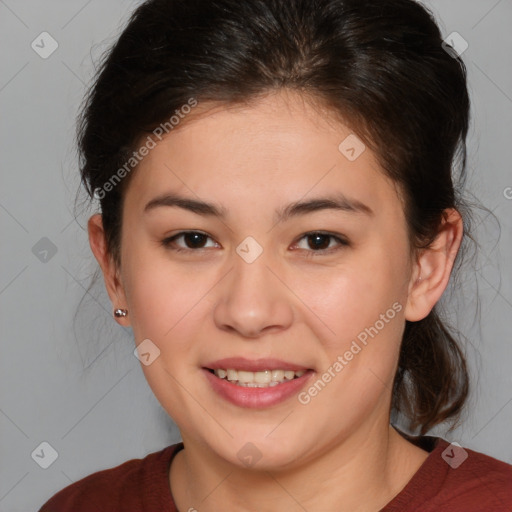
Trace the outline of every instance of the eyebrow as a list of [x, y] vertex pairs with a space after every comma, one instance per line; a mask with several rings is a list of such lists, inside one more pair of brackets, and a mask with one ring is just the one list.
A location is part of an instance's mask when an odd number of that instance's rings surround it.
[[[282, 222], [288, 220], [289, 218], [324, 210], [334, 210], [373, 216], [374, 212], [370, 207], [358, 200], [346, 197], [344, 194], [339, 193], [331, 196], [314, 198], [306, 201], [300, 201], [294, 202], [276, 211], [275, 216], [275, 222]], [[203, 216], [211, 216], [223, 219], [227, 218], [227, 211], [224, 207], [200, 200], [186, 197], [171, 193], [167, 193], [156, 197], [148, 202], [143, 209], [145, 213], [160, 207], [178, 207]]]

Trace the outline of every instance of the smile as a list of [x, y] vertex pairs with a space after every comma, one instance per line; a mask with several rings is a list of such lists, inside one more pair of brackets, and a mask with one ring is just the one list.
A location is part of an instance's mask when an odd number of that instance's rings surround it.
[[281, 369], [258, 369], [258, 371], [238, 370], [231, 368], [211, 368], [203, 367], [202, 371], [207, 381], [208, 386], [216, 396], [238, 407], [253, 409], [263, 409], [278, 405], [293, 397], [297, 396], [316, 372], [310, 369], [287, 370]]
[[242, 387], [257, 388], [265, 388], [277, 386], [281, 384], [301, 377], [306, 373], [305, 370], [296, 371], [279, 369], [258, 371], [256, 372], [231, 369], [219, 369], [211, 370], [218, 378], [226, 380], [234, 384]]

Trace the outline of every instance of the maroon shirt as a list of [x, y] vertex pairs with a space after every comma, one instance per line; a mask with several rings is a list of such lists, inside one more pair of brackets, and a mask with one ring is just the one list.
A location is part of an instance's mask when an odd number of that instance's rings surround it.
[[[441, 438], [425, 436], [415, 438], [403, 436], [430, 453], [428, 457], [399, 494], [379, 512], [512, 512], [512, 466], [481, 453], [451, 445]], [[64, 488], [43, 505], [39, 512], [178, 512], [173, 499], [169, 483], [169, 468], [174, 455], [184, 446], [181, 442], [149, 455], [142, 459], [132, 459], [116, 467], [94, 473]]]

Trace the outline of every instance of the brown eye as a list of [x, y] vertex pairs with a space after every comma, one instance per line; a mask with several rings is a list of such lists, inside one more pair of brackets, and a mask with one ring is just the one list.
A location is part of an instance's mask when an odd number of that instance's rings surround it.
[[351, 244], [348, 241], [340, 236], [330, 233], [318, 232], [310, 232], [312, 233], [307, 233], [301, 237], [295, 247], [305, 251], [306, 256], [312, 256], [325, 254], [333, 252]]
[[184, 241], [188, 249], [189, 248], [202, 248], [206, 242], [208, 238], [207, 236], [201, 233], [195, 232], [190, 232], [182, 235]]
[[315, 233], [307, 236], [308, 244], [309, 248], [316, 250], [323, 250], [328, 248], [332, 237], [329, 235], [319, 233]]
[[[208, 246], [206, 245], [208, 241], [213, 239], [204, 233], [195, 231], [187, 231], [185, 232], [181, 232], [171, 237], [167, 238], [161, 242], [164, 247], [178, 251], [183, 251], [190, 250], [190, 251], [212, 247], [212, 245]], [[181, 242], [177, 243], [179, 239]]]

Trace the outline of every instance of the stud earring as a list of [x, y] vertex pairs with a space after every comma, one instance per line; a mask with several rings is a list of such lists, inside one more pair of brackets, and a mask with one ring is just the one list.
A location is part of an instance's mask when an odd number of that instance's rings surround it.
[[124, 309], [115, 309], [114, 312], [114, 316], [117, 317], [126, 317], [128, 313], [128, 310]]

